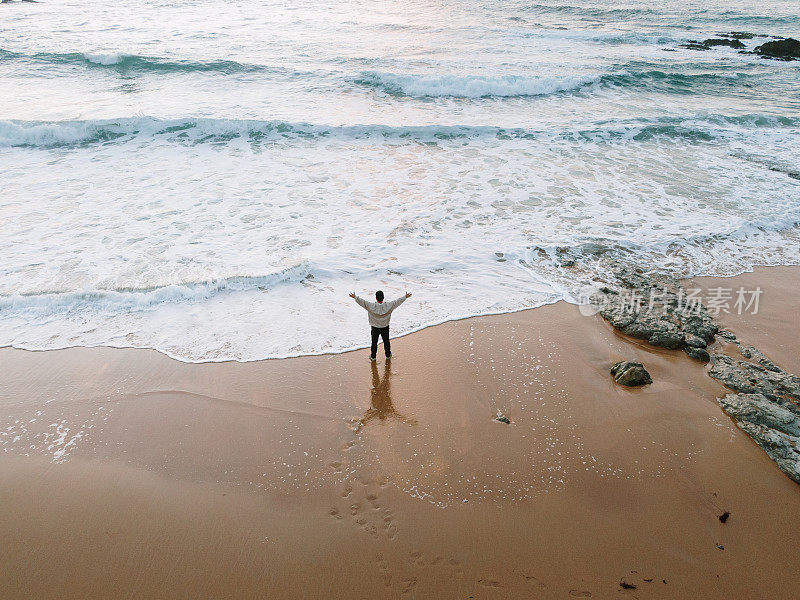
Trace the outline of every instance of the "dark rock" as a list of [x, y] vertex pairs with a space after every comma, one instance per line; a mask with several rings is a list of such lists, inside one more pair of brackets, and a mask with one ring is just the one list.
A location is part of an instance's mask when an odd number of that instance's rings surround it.
[[701, 42], [697, 41], [690, 41], [685, 44], [680, 44], [679, 47], [687, 49], [698, 50], [703, 51], [708, 50], [711, 48], [705, 45]]
[[725, 511], [718, 517], [719, 521], [723, 524], [727, 522], [730, 516], [730, 512], [729, 511]]
[[715, 336], [720, 328], [714, 323], [712, 318], [706, 314], [702, 316], [692, 315], [687, 318], [684, 323], [684, 328], [687, 334], [698, 337], [705, 341], [707, 345], [714, 341]]
[[721, 37], [726, 37], [735, 39], [739, 40], [744, 39], [748, 39], [746, 40], [752, 39], [755, 37], [765, 37], [763, 36], [758, 36], [754, 33], [734, 31], [732, 32], [717, 34]]
[[724, 355], [716, 355], [712, 358], [713, 364], [709, 374], [736, 392], [719, 400], [721, 408], [736, 421], [737, 425], [757, 443], [790, 478], [800, 483], [800, 385], [800, 378], [781, 370], [754, 348], [750, 348], [756, 358], [763, 357], [775, 371], [762, 364], [736, 360]]
[[770, 360], [766, 356], [753, 346], [748, 346], [745, 350], [739, 349], [745, 357], [750, 359], [754, 359], [767, 370], [778, 373], [782, 370]]
[[626, 335], [646, 340], [653, 345], [671, 349], [678, 349], [686, 346], [688, 336], [696, 347], [704, 347], [713, 341], [718, 328], [705, 307], [698, 303], [690, 306], [683, 291], [675, 280], [663, 275], [645, 275], [634, 268], [619, 268], [615, 273], [619, 285], [614, 294], [609, 286], [601, 289], [592, 300], [601, 315], [615, 328]]
[[745, 48], [745, 46], [742, 42], [737, 39], [719, 38], [713, 38], [707, 39], [703, 42], [703, 45], [709, 48], [717, 46], [727, 46], [732, 48], [739, 49]]
[[710, 362], [710, 355], [708, 351], [704, 348], [694, 347], [688, 347], [684, 349], [688, 356], [696, 360], [704, 362]]
[[628, 361], [622, 361], [615, 364], [611, 369], [611, 373], [617, 383], [627, 386], [638, 386], [652, 383], [652, 379], [650, 375], [646, 370], [641, 363]]
[[649, 343], [653, 345], [670, 349], [679, 349], [685, 345], [685, 338], [682, 333], [675, 331], [661, 331], [653, 333], [649, 339]]
[[593, 242], [587, 242], [580, 245], [580, 249], [581, 255], [590, 255], [599, 256], [608, 252], [612, 251], [613, 249], [605, 245]]
[[790, 398], [800, 403], [800, 377], [787, 373], [781, 369], [774, 371], [762, 365], [745, 361], [738, 361], [726, 355], [716, 354], [711, 357], [712, 367], [709, 374], [737, 393], [762, 393], [789, 401]]
[[685, 342], [687, 346], [694, 348], [705, 348], [708, 344], [705, 339], [696, 335], [690, 334], [686, 336]]
[[500, 422], [506, 424], [510, 424], [511, 421], [506, 417], [501, 415], [494, 419], [495, 421]]
[[679, 47], [687, 49], [698, 50], [704, 51], [719, 46], [725, 46], [737, 49], [744, 49], [745, 46], [739, 39], [727, 36], [717, 38], [710, 38], [703, 41], [695, 40], [690, 40], [684, 44], [680, 44]]
[[784, 60], [793, 60], [800, 59], [800, 41], [792, 38], [785, 38], [787, 39], [776, 40], [768, 42], [759, 46], [754, 49], [755, 53], [763, 57]]
[[778, 166], [768, 166], [769, 170], [775, 172], [781, 173], [791, 178], [796, 180], [800, 180], [800, 172], [795, 171], [784, 167]]
[[740, 362], [728, 356], [719, 354], [716, 354], [711, 357], [712, 366], [709, 372], [710, 376], [718, 380], [731, 389], [740, 393], [757, 393], [759, 390], [759, 373], [750, 373], [750, 366], [746, 367], [740, 367], [740, 365], [750, 365], [750, 363]]
[[737, 421], [737, 425], [746, 433], [768, 454], [781, 470], [796, 482], [800, 484], [800, 438], [783, 433], [763, 425], [755, 425], [747, 421]]
[[767, 395], [756, 393], [729, 394], [724, 398], [720, 399], [720, 403], [728, 414], [739, 421], [746, 421], [754, 425], [763, 426], [796, 438], [800, 436], [800, 410], [791, 403], [781, 405]]

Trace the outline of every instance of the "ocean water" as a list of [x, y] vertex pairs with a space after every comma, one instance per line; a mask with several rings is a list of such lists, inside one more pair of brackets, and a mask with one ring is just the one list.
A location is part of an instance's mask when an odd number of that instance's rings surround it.
[[[392, 319], [395, 334], [464, 316], [512, 311], [574, 297], [585, 284], [603, 279], [617, 258], [681, 274], [734, 274], [758, 265], [800, 264], [800, 62], [768, 61], [724, 47], [698, 53], [678, 45], [730, 30], [800, 38], [800, 12], [796, 1], [554, 1], [446, 0], [372, 1], [46, 0], [0, 5], [0, 345], [37, 349], [84, 345], [152, 347], [185, 361], [244, 360], [339, 351], [367, 343], [366, 315], [346, 295], [384, 289], [390, 298], [409, 289], [414, 295]], [[743, 40], [749, 49], [768, 39]]]

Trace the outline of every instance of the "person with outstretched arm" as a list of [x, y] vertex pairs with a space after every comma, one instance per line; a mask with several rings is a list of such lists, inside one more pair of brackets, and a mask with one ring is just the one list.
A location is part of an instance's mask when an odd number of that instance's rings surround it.
[[371, 349], [370, 360], [376, 361], [378, 337], [382, 337], [386, 358], [390, 359], [392, 355], [391, 353], [389, 337], [389, 325], [392, 312], [407, 299], [411, 297], [411, 294], [407, 292], [402, 296], [392, 301], [384, 302], [384, 295], [383, 291], [379, 290], [375, 294], [376, 302], [368, 301], [358, 296], [353, 292], [348, 295], [358, 304], [367, 310], [369, 323], [371, 327]]

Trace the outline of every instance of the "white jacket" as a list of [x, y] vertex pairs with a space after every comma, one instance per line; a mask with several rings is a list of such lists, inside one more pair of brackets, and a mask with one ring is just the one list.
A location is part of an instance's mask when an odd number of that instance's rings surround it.
[[406, 300], [406, 296], [404, 295], [392, 301], [376, 302], [371, 302], [357, 296], [355, 296], [355, 302], [367, 310], [369, 324], [373, 327], [381, 328], [389, 326], [392, 311]]

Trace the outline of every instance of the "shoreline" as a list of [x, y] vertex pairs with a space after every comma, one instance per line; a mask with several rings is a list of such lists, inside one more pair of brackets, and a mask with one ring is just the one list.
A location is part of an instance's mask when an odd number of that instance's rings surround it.
[[[228, 358], [217, 360], [198, 360], [194, 361], [179, 357], [164, 350], [151, 346], [117, 346], [109, 344], [85, 345], [76, 345], [53, 348], [26, 348], [12, 344], [0, 345], [0, 349], [8, 348], [29, 352], [48, 352], [68, 350], [83, 348], [106, 348], [123, 350], [127, 349], [138, 350], [151, 350], [184, 364], [245, 363], [292, 359], [321, 356], [335, 356], [369, 348], [369, 344], [360, 345], [331, 351], [281, 355], [250, 359], [242, 359]], [[426, 324], [414, 329], [397, 334], [392, 334], [392, 339], [399, 339], [433, 327], [437, 327], [447, 323], [456, 322], [477, 318], [511, 315], [522, 312], [535, 310], [562, 303], [576, 307], [580, 306], [562, 297], [535, 306], [495, 312], [489, 312], [449, 317], [443, 320]], [[727, 280], [735, 280], [768, 277], [767, 272], [771, 270], [789, 269], [787, 270], [800, 269], [800, 262], [796, 265], [757, 265], [732, 275], [691, 275], [678, 279], [683, 284], [690, 282], [698, 282], [703, 287], [702, 283], [706, 281]]]
[[[584, 317], [574, 306], [561, 302], [533, 309], [448, 322], [397, 338], [393, 361], [370, 363], [363, 351], [246, 362], [184, 363], [154, 350], [99, 347], [41, 351], [0, 348], [4, 377], [0, 395], [0, 501], [7, 511], [0, 533], [12, 542], [1, 551], [0, 590], [10, 597], [115, 598], [125, 594], [140, 597], [424, 598], [613, 597], [628, 593], [650, 598], [792, 597], [800, 500], [797, 487], [721, 410], [715, 400], [726, 391], [697, 360], [619, 334], [598, 316]], [[722, 323], [750, 341], [789, 371], [797, 338], [792, 292], [800, 288], [800, 268], [778, 268], [736, 280], [765, 287], [761, 314], [722, 317]], [[622, 359], [644, 362], [655, 382], [643, 388], [621, 388], [608, 373], [611, 363]], [[708, 288], [720, 279], [691, 280]], [[494, 421], [497, 411], [511, 420], [508, 425]]]

